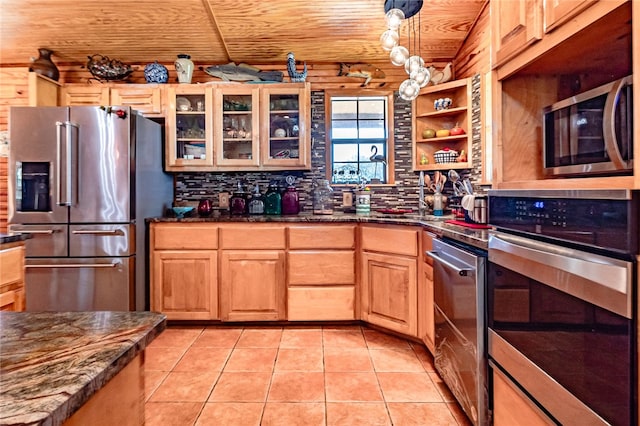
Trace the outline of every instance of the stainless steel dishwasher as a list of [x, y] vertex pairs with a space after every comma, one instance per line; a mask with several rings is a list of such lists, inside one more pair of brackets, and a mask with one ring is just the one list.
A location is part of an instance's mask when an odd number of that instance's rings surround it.
[[451, 240], [434, 240], [432, 250], [426, 253], [434, 259], [435, 345], [434, 363], [437, 371], [445, 382], [471, 421], [476, 425], [490, 425], [488, 404], [485, 308], [485, 283], [486, 251]]

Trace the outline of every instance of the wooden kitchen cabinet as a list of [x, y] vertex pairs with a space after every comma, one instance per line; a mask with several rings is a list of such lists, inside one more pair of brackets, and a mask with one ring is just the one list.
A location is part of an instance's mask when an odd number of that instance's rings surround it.
[[[638, 16], [630, 1], [618, 0], [584, 2], [566, 0], [544, 1], [544, 12], [552, 25], [540, 40], [516, 52], [506, 60], [495, 62], [492, 84], [493, 150], [493, 183], [495, 189], [565, 189], [569, 187], [577, 189], [640, 189], [640, 156], [634, 155], [633, 173], [625, 175], [579, 176], [554, 179], [545, 177], [543, 166], [543, 109], [554, 103], [620, 78], [633, 74], [636, 83], [639, 63], [631, 52], [640, 42], [640, 26], [633, 24], [633, 15]], [[510, 8], [518, 2], [491, 1], [492, 19], [495, 8]], [[633, 84], [633, 98], [640, 98], [640, 84]], [[634, 109], [633, 123], [640, 123], [640, 110]], [[635, 125], [633, 130], [636, 141], [640, 139], [640, 126]], [[492, 51], [500, 48], [499, 40], [493, 39]], [[495, 35], [499, 24], [492, 21], [492, 31]], [[502, 13], [496, 13], [496, 19], [502, 20]], [[608, 64], [600, 67], [594, 64]]]
[[310, 106], [310, 85], [303, 83], [291, 83], [279, 85], [264, 85], [261, 89], [260, 99], [261, 105], [260, 139], [261, 147], [261, 163], [265, 168], [274, 169], [309, 169], [311, 165], [311, 154], [310, 127], [311, 123]]
[[195, 224], [155, 223], [150, 225], [150, 290], [151, 310], [164, 313], [168, 319], [181, 320], [205, 320], [218, 319], [218, 251], [217, 225], [208, 224]]
[[[467, 169], [472, 167], [471, 157], [472, 139], [471, 123], [472, 117], [471, 104], [472, 94], [471, 79], [467, 78], [434, 86], [428, 86], [422, 89], [420, 94], [412, 104], [414, 121], [412, 126], [413, 138], [413, 170], [434, 170]], [[448, 148], [456, 151], [461, 155], [463, 150], [467, 158], [464, 162], [457, 161], [438, 164], [435, 159], [435, 152]], [[461, 135], [443, 137], [423, 138], [424, 129], [432, 129], [436, 131], [442, 129], [449, 130], [457, 125], [466, 132]], [[453, 101], [450, 109], [436, 110], [433, 102], [441, 98], [449, 98]], [[421, 164], [422, 156], [426, 156], [427, 164]]]
[[281, 224], [234, 224], [221, 226], [220, 233], [220, 302], [221, 320], [226, 321], [261, 321], [282, 320], [286, 318], [285, 235], [285, 226]]
[[216, 166], [229, 166], [235, 168], [257, 168], [260, 164], [259, 137], [259, 85], [232, 85], [215, 91], [214, 100], [214, 109], [216, 113], [214, 118], [215, 154]]
[[556, 424], [545, 414], [508, 378], [498, 370], [494, 368], [492, 370], [493, 418], [493, 426], [548, 426]]
[[[170, 85], [167, 90], [166, 107], [167, 125], [166, 170], [171, 171], [242, 171], [275, 170], [305, 170], [311, 168], [310, 137], [310, 85], [306, 83], [288, 83], [283, 84], [212, 84], [205, 87], [201, 85]], [[203, 105], [203, 111], [196, 110], [199, 104]]]
[[288, 283], [287, 320], [292, 321], [343, 320], [354, 320], [356, 309], [355, 303], [356, 289], [355, 285], [356, 279], [355, 226], [351, 225], [300, 225], [290, 226], [288, 230], [288, 245], [289, 249], [287, 261]]
[[285, 273], [285, 250], [253, 250], [249, 251], [223, 250], [221, 255], [220, 298], [221, 320], [226, 321], [261, 321], [284, 320], [286, 316], [285, 305], [286, 294]]
[[417, 336], [417, 325], [418, 321], [417, 310], [417, 275], [418, 231], [412, 228], [400, 227], [367, 225], [361, 227], [361, 240], [363, 252], [361, 254], [361, 320], [401, 333], [412, 336]]
[[25, 277], [24, 266], [25, 248], [23, 242], [4, 244], [0, 251], [0, 311], [25, 311]]
[[109, 105], [120, 106], [128, 106], [146, 116], [161, 116], [163, 112], [162, 107], [162, 93], [160, 85], [156, 84], [132, 84], [102, 83], [89, 85], [79, 84], [72, 84], [64, 85], [60, 90], [59, 106], [105, 106]]
[[86, 84], [68, 84], [63, 86], [60, 92], [60, 100], [59, 104], [62, 106], [91, 106], [110, 105], [110, 90], [109, 86], [100, 84], [84, 85]]
[[567, 21], [581, 12], [587, 7], [599, 0], [544, 0], [544, 32], [547, 33]]
[[543, 5], [542, 0], [497, 0], [490, 3], [490, 7], [492, 43], [492, 65], [498, 66], [521, 52], [528, 46], [542, 39], [543, 33]]
[[434, 305], [433, 259], [424, 252], [432, 250], [433, 240], [437, 236], [424, 230], [421, 233], [421, 251], [417, 294], [418, 302], [418, 336], [433, 354], [435, 350], [435, 330]]
[[167, 102], [165, 106], [166, 116], [165, 170], [173, 172], [186, 171], [207, 171], [212, 170], [214, 163], [214, 151], [213, 88], [209, 86], [204, 87], [200, 85], [173, 85], [167, 88]]

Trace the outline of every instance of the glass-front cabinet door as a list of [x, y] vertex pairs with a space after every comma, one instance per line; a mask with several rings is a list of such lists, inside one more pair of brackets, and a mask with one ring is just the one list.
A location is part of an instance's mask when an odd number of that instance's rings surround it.
[[308, 128], [310, 121], [310, 93], [308, 85], [301, 84], [296, 87], [263, 87], [261, 99], [263, 118], [260, 141], [262, 162], [263, 166], [283, 169], [302, 169], [310, 167], [310, 132]]
[[259, 88], [255, 85], [236, 85], [238, 86], [223, 87], [216, 90], [214, 97], [214, 108], [216, 112], [214, 119], [216, 150], [216, 166], [231, 166], [245, 168], [259, 167]]
[[213, 88], [194, 87], [190, 85], [186, 86], [169, 87], [168, 92], [167, 128], [166, 171], [198, 171], [206, 167], [210, 168], [214, 166], [213, 127]]

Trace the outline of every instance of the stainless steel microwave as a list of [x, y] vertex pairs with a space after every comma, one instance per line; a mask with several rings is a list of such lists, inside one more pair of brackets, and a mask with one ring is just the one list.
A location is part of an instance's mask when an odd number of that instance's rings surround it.
[[628, 76], [582, 93], [544, 108], [543, 135], [543, 150], [544, 172], [546, 176], [578, 176], [620, 174], [630, 174], [633, 170], [633, 109], [632, 76]]

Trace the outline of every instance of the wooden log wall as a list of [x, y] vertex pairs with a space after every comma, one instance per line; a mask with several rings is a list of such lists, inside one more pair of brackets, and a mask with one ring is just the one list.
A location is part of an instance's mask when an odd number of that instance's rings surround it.
[[458, 79], [471, 77], [476, 74], [485, 74], [491, 71], [490, 54], [491, 42], [489, 2], [486, 2], [464, 43], [456, 55], [454, 62], [456, 66], [456, 77]]

